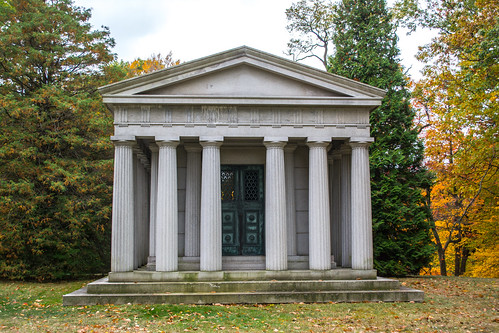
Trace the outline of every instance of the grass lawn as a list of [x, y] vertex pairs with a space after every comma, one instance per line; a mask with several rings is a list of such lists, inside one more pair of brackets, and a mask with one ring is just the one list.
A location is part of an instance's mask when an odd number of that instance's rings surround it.
[[389, 332], [499, 332], [499, 279], [458, 278], [448, 277], [418, 277], [401, 279], [406, 286], [425, 291], [425, 303], [392, 303], [322, 304], [220, 305], [204, 306], [186, 305], [140, 305], [69, 307], [62, 307], [62, 295], [78, 289], [89, 281], [49, 283], [0, 282], [0, 332], [7, 332], [188, 332], [192, 331], [207, 332], [222, 330], [235, 332], [239, 331], [266, 332], [360, 332], [364, 331]]

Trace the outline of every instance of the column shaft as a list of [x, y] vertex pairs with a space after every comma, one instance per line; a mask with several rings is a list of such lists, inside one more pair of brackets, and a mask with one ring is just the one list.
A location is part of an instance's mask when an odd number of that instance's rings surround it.
[[351, 212], [352, 226], [352, 268], [366, 270], [373, 269], [373, 253], [372, 230], [371, 204], [370, 183], [369, 157], [368, 148], [369, 143], [365, 142], [351, 143], [352, 151], [352, 174], [351, 191], [352, 189], [351, 204], [352, 208]]
[[157, 143], [159, 147], [158, 176], [157, 210], [156, 219], [157, 223], [156, 228], [156, 271], [178, 271], [178, 206], [177, 183], [177, 159], [176, 148], [179, 142], [175, 141], [161, 141]]
[[335, 197], [335, 192], [339, 188], [339, 184], [335, 182], [335, 169], [339, 167], [334, 160], [333, 155], [328, 155], [328, 176], [329, 184], [330, 206], [330, 211], [331, 251], [333, 256], [336, 263], [341, 264], [341, 232], [339, 222], [337, 218], [337, 208], [335, 200], [337, 200], [337, 197]]
[[125, 141], [115, 141], [114, 175], [113, 198], [112, 223], [111, 269], [112, 272], [124, 272], [133, 270], [134, 262], [134, 199], [133, 195], [134, 191], [133, 186], [133, 153], [132, 148], [133, 142]]
[[351, 212], [352, 207], [351, 204], [351, 184], [352, 180], [351, 169], [351, 148], [347, 145], [343, 145], [340, 150], [341, 154], [341, 221], [342, 243], [342, 267], [351, 267], [352, 239]]
[[265, 226], [266, 262], [266, 270], [287, 270], [287, 239], [286, 216], [286, 189], [285, 184], [284, 149], [285, 142], [279, 141], [264, 142], [266, 149], [266, 180], [265, 211], [266, 215]]
[[287, 236], [288, 256], [297, 256], [297, 245], [296, 222], [295, 193], [295, 175], [294, 152], [297, 146], [288, 144], [284, 149], [285, 168], [286, 206], [287, 232]]
[[196, 257], [200, 256], [200, 218], [201, 196], [201, 147], [197, 146], [187, 146], [186, 144], [185, 148], [187, 152], [186, 183], [186, 197], [185, 220], [185, 256], [190, 257]]
[[334, 239], [332, 242], [334, 258], [336, 263], [339, 265], [342, 265], [342, 251], [343, 237], [341, 225], [341, 200], [342, 202], [341, 193], [341, 155], [335, 151], [332, 156], [332, 160], [333, 160], [331, 165], [332, 169], [331, 181], [332, 187], [330, 191], [331, 195], [331, 216], [333, 232], [332, 232]]
[[133, 163], [134, 185], [133, 183], [134, 189], [134, 246], [133, 244], [134, 252], [134, 269], [137, 269], [139, 267], [140, 245], [140, 237], [141, 237], [139, 228], [141, 211], [140, 202], [142, 201], [140, 188], [138, 184], [138, 177], [139, 179], [138, 170], [138, 166], [139, 162], [137, 156], [137, 149], [138, 148], [134, 147]]
[[155, 262], [156, 250], [156, 224], [157, 202], [158, 175], [158, 154], [159, 150], [157, 146], [150, 145], [151, 155], [151, 165], [150, 188], [150, 216], [149, 253], [148, 264], [151, 264]]
[[310, 149], [309, 154], [309, 265], [311, 270], [327, 270], [331, 268], [330, 212], [329, 203], [328, 183], [327, 160], [327, 153], [326, 148], [329, 142], [309, 142], [308, 144]]
[[200, 223], [201, 227], [200, 244], [200, 267], [201, 271], [218, 271], [222, 269], [222, 246], [221, 195], [220, 152], [221, 140], [200, 141], [203, 148], [202, 157], [201, 203], [201, 212]]

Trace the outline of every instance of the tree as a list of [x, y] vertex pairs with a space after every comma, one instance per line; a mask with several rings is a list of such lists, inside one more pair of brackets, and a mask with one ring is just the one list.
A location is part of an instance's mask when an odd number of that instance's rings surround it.
[[159, 54], [153, 54], [147, 59], [143, 60], [139, 58], [136, 59], [128, 65], [128, 69], [127, 78], [133, 77], [135, 76], [152, 72], [180, 64], [180, 60], [174, 60], [171, 51], [164, 57]]
[[428, 192], [428, 203], [432, 210], [434, 242], [437, 246], [440, 274], [447, 275], [449, 268], [453, 269], [456, 276], [464, 274], [471, 263], [470, 275], [499, 277], [498, 244], [499, 170], [499, 150], [497, 126], [499, 119], [498, 92], [499, 72], [499, 3], [490, 0], [468, 1], [447, 0], [441, 1], [428, 0], [421, 2], [406, 0], [398, 4], [399, 17], [412, 29], [422, 27], [436, 30], [439, 34], [431, 43], [420, 48], [418, 59], [428, 64], [424, 70], [424, 78], [417, 83], [415, 91], [415, 104], [419, 111], [421, 121], [426, 129], [422, 132], [427, 148], [427, 165], [437, 176], [435, 184]]
[[383, 275], [395, 275], [418, 274], [421, 268], [428, 264], [434, 251], [430, 238], [429, 211], [424, 205], [423, 190], [429, 186], [431, 179], [430, 175], [423, 165], [423, 146], [418, 137], [418, 130], [414, 125], [415, 110], [410, 106], [410, 93], [407, 87], [407, 80], [399, 63], [399, 51], [397, 47], [396, 27], [392, 22], [392, 15], [387, 11], [385, 0], [344, 0], [336, 4], [334, 22], [336, 32], [333, 38], [335, 53], [330, 59], [330, 72], [388, 90], [381, 106], [370, 113], [371, 135], [376, 139], [370, 148], [370, 158], [373, 219], [375, 268]]
[[[333, 16], [332, 6], [330, 2], [324, 2], [324, 0], [301, 0], [289, 8], [285, 11], [287, 19], [289, 23], [286, 28], [291, 33], [296, 33], [299, 37], [292, 38], [288, 43], [288, 49], [287, 54], [292, 55], [295, 61], [303, 60], [307, 58], [314, 57], [321, 61], [324, 67], [328, 69], [328, 58], [334, 31]], [[322, 54], [316, 54], [320, 49], [322, 49]]]
[[174, 60], [171, 50], [164, 58], [161, 54], [152, 54], [149, 58], [145, 59], [137, 58], [131, 62], [123, 61], [125, 60], [118, 61], [114, 61], [103, 68], [106, 79], [108, 83], [111, 83], [149, 73], [166, 68], [180, 64], [180, 60]]
[[0, 6], [0, 121], [2, 125], [0, 142], [0, 277], [15, 279], [21, 278], [54, 279], [108, 270], [112, 184], [112, 146], [108, 140], [112, 130], [111, 116], [104, 108], [96, 88], [105, 83], [101, 67], [114, 59], [110, 51], [114, 44], [107, 29], [93, 31], [88, 21], [91, 15], [90, 11], [73, 5], [72, 0], [6, 0], [7, 6]]

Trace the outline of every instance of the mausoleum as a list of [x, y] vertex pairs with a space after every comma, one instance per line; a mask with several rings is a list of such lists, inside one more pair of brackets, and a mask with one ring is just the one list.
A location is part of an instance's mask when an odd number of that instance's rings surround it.
[[369, 159], [370, 132], [369, 112], [380, 105], [386, 91], [246, 47], [242, 47], [106, 86], [99, 90], [114, 118], [115, 132], [111, 139], [115, 147], [111, 266], [109, 277], [90, 284], [87, 289], [65, 296], [65, 304], [119, 303], [124, 302], [151, 303], [234, 303], [311, 301], [422, 300], [422, 293], [401, 291], [397, 281], [377, 278], [373, 260]]

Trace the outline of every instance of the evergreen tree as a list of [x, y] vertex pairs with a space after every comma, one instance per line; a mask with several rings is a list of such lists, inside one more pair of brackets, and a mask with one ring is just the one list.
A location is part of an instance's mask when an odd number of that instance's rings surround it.
[[382, 104], [370, 114], [371, 134], [375, 139], [375, 143], [370, 146], [370, 159], [373, 217], [375, 267], [381, 275], [396, 275], [417, 274], [431, 259], [434, 249], [431, 242], [429, 230], [429, 212], [424, 204], [423, 192], [429, 185], [431, 180], [428, 172], [423, 166], [423, 147], [418, 137], [418, 132], [413, 123], [415, 112], [409, 104], [410, 94], [407, 88], [407, 81], [399, 63], [396, 30], [384, 0], [343, 0], [336, 7], [335, 25], [336, 33], [333, 39], [336, 51], [330, 59], [330, 72], [388, 90]]
[[114, 43], [107, 29], [93, 32], [89, 23], [90, 11], [73, 5], [72, 0], [5, 0], [0, 8], [0, 121], [2, 128], [0, 135], [0, 278], [21, 278], [54, 279], [78, 275], [89, 272], [108, 271], [109, 259], [111, 200], [112, 192], [112, 146], [108, 140], [112, 130], [111, 116], [104, 108], [96, 88], [103, 84], [101, 66], [113, 60], [110, 50]]

